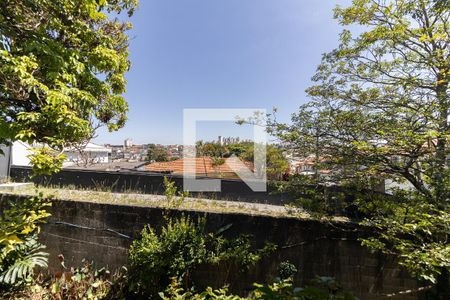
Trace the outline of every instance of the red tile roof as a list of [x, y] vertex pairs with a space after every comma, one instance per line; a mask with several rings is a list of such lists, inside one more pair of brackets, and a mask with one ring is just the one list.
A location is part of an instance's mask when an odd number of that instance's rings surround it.
[[[233, 169], [229, 166], [233, 166], [235, 168], [241, 168], [242, 166], [238, 165], [236, 162], [229, 158], [225, 158], [225, 163], [220, 165], [213, 165], [213, 158], [204, 156], [205, 157], [187, 158], [183, 158], [168, 162], [159, 162], [151, 163], [145, 166], [145, 171], [158, 172], [169, 172], [177, 174], [182, 174], [184, 169], [184, 162], [186, 161], [188, 165], [188, 169], [195, 168], [195, 174], [211, 175], [218, 174], [230, 173], [234, 173]], [[253, 171], [253, 164], [249, 162], [243, 161], [241, 160], [249, 170]]]

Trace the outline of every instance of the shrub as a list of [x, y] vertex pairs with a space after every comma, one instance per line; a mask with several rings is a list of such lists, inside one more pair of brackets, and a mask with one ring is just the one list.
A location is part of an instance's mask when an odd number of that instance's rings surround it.
[[34, 268], [37, 267], [46, 267], [48, 254], [40, 250], [46, 248], [37, 242], [37, 236], [40, 229], [39, 225], [50, 215], [45, 209], [51, 204], [44, 199], [42, 194], [37, 195], [39, 196], [22, 199], [18, 201], [10, 201], [0, 217], [0, 288], [4, 290], [9, 290], [20, 287], [31, 282]]
[[209, 287], [203, 292], [199, 294], [192, 291], [185, 291], [179, 282], [176, 278], [172, 278], [172, 282], [171, 283], [164, 292], [160, 292], [159, 295], [160, 299], [165, 300], [202, 300], [206, 299], [215, 300], [241, 300], [245, 299], [238, 296], [232, 295], [227, 295], [228, 290], [225, 288], [215, 290]]
[[170, 278], [174, 276], [181, 278], [186, 276], [194, 267], [204, 262], [206, 257], [205, 235], [202, 221], [194, 222], [188, 218], [183, 217], [175, 221], [169, 221], [166, 227], [162, 228], [161, 234], [157, 235], [152, 227], [148, 226], [143, 229], [141, 239], [134, 241], [130, 249], [129, 255], [130, 265], [130, 290], [136, 293], [141, 294], [156, 295], [162, 288], [170, 283]]
[[166, 198], [167, 204], [167, 208], [171, 209], [175, 209], [179, 207], [184, 201], [185, 198], [189, 196], [189, 193], [184, 191], [178, 191], [174, 181], [170, 181], [167, 177], [164, 177], [164, 183], [165, 191], [164, 193]]
[[55, 273], [52, 277], [40, 275], [36, 278], [34, 284], [29, 286], [22, 290], [0, 296], [3, 299], [26, 300], [24, 299], [47, 300], [82, 300], [121, 299], [121, 297], [112, 296], [110, 292], [113, 284], [112, 282], [117, 280], [118, 275], [110, 276], [109, 271], [103, 268], [95, 271], [91, 263], [83, 260], [81, 268], [72, 268], [68, 271]]
[[286, 279], [293, 278], [293, 277], [298, 271], [295, 265], [291, 263], [288, 261], [284, 261], [282, 262], [281, 262], [278, 268], [278, 271], [280, 279], [284, 280]]
[[262, 249], [252, 250], [249, 236], [241, 236], [235, 239], [228, 240], [218, 234], [207, 233], [205, 229], [205, 218], [199, 218], [196, 222], [185, 216], [175, 220], [168, 220], [167, 226], [163, 227], [160, 234], [156, 234], [154, 229], [148, 226], [143, 229], [141, 239], [133, 242], [129, 252], [130, 272], [129, 290], [138, 295], [145, 297], [156, 298], [159, 292], [163, 290], [170, 284], [171, 278], [176, 277], [187, 287], [192, 285], [191, 273], [200, 265], [211, 265], [224, 264], [228, 273], [234, 265], [236, 269], [245, 270], [258, 261], [265, 255], [276, 248], [272, 245], [268, 245]]
[[318, 277], [315, 283], [315, 286], [311, 286], [299, 288], [294, 286], [291, 279], [282, 280], [269, 285], [254, 284], [255, 288], [251, 299], [260, 300], [274, 300], [278, 299], [283, 300], [356, 300], [358, 299], [343, 291], [332, 277]]
[[290, 279], [281, 281], [268, 285], [254, 284], [255, 289], [246, 297], [242, 297], [228, 294], [226, 289], [213, 290], [212, 288], [207, 288], [204, 292], [198, 293], [190, 291], [185, 291], [175, 279], [164, 293], [160, 293], [160, 297], [164, 300], [358, 300], [356, 298], [347, 293], [341, 291], [332, 278], [326, 277], [319, 277], [317, 281], [319, 287], [309, 287], [301, 288], [295, 287]]

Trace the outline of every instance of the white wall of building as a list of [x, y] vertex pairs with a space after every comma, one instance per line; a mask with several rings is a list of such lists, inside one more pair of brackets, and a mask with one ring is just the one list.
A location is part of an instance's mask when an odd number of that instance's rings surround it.
[[[21, 141], [17, 141], [13, 143], [12, 149], [11, 164], [18, 166], [30, 166], [30, 160], [27, 156], [33, 153], [30, 150], [31, 146]], [[111, 150], [112, 149], [90, 143], [89, 143], [84, 150], [89, 159], [89, 164], [108, 163]], [[67, 157], [66, 161], [63, 164], [63, 166], [70, 166], [75, 165], [79, 162], [82, 163], [81, 155], [79, 152], [71, 149], [67, 149], [64, 153]]]
[[11, 163], [12, 165], [21, 166], [30, 166], [30, 160], [27, 156], [33, 153], [30, 150], [30, 145], [20, 141], [15, 141], [12, 146], [12, 150]]

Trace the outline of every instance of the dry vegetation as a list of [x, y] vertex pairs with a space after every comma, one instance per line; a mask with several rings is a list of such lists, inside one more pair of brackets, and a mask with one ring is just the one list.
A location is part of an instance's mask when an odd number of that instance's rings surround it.
[[[6, 193], [24, 195], [35, 195], [40, 192], [47, 196], [51, 196], [57, 199], [120, 205], [127, 205], [147, 207], [169, 208], [173, 208], [173, 204], [169, 202], [165, 195], [141, 194], [128, 192], [124, 193], [116, 193], [97, 190], [82, 190], [71, 187], [47, 187], [31, 188], [31, 187]], [[176, 208], [182, 210], [188, 210], [217, 213], [234, 213], [278, 217], [311, 218], [309, 214], [301, 209], [286, 206], [282, 206], [244, 202], [187, 197], [175, 197], [179, 200]], [[334, 221], [345, 221], [345, 217], [334, 218]]]

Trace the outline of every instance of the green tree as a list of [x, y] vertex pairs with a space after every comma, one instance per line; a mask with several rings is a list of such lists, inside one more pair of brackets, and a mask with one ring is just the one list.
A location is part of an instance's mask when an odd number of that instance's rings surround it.
[[196, 144], [197, 157], [198, 156], [221, 157], [224, 157], [227, 153], [227, 151], [226, 146], [220, 144], [216, 142], [208, 142], [198, 141]]
[[[284, 151], [280, 146], [268, 144], [266, 147], [266, 166], [267, 178], [270, 180], [279, 180], [282, 178], [283, 174], [287, 172], [289, 168], [288, 162], [284, 154]], [[254, 162], [254, 144], [243, 144], [246, 145], [245, 151], [241, 154], [241, 158], [247, 161]]]
[[[450, 30], [450, 5], [448, 1], [430, 0], [411, 1], [355, 0], [347, 7], [336, 7], [335, 16], [342, 25], [358, 30], [357, 35], [347, 28], [341, 33], [339, 47], [323, 56], [323, 60], [313, 78], [315, 84], [307, 90], [313, 100], [294, 117], [293, 125], [275, 126], [275, 132], [285, 141], [296, 147], [305, 142], [311, 149], [320, 150], [320, 155], [329, 157], [331, 174], [340, 184], [350, 184], [354, 187], [366, 187], [375, 180], [390, 180], [402, 184], [403, 188], [395, 190], [393, 197], [381, 197], [371, 193], [359, 193], [358, 199], [361, 208], [371, 216], [364, 223], [378, 229], [378, 234], [364, 244], [398, 256], [401, 263], [420, 278], [436, 283], [438, 299], [448, 299], [449, 293], [450, 246], [448, 240], [450, 229], [448, 222], [450, 207], [449, 130]], [[320, 135], [316, 130], [310, 131], [311, 124], [320, 124]], [[307, 114], [311, 116], [296, 124], [296, 118], [302, 118]]]
[[125, 91], [126, 81], [123, 76], [130, 66], [128, 58], [128, 37], [125, 32], [131, 28], [131, 24], [117, 19], [117, 15], [124, 12], [131, 16], [137, 6], [137, 0], [79, 0], [75, 1], [61, 0], [56, 1], [44, 0], [5, 0], [0, 2], [0, 144], [20, 140], [30, 143], [38, 142], [46, 146], [35, 149], [32, 161], [36, 172], [47, 173], [57, 170], [63, 161], [62, 151], [64, 147], [79, 143], [91, 138], [96, 128], [106, 125], [111, 132], [122, 127], [126, 120], [127, 104], [122, 95]]
[[167, 150], [162, 146], [161, 145], [149, 144], [148, 148], [147, 159], [149, 161], [161, 162], [165, 162], [169, 160]]

